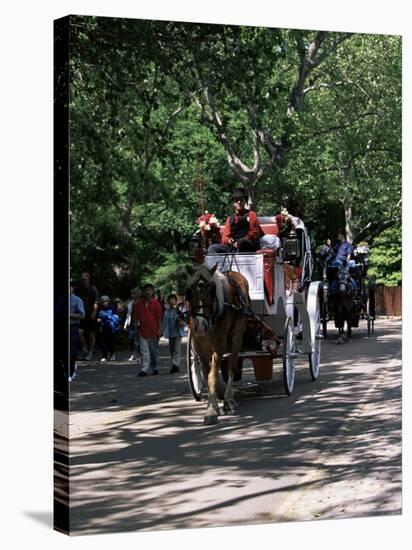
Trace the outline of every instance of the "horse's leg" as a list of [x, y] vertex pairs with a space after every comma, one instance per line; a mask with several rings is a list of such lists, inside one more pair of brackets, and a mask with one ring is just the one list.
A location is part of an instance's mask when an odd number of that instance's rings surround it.
[[204, 425], [212, 425], [218, 423], [218, 416], [220, 412], [217, 400], [217, 381], [219, 365], [221, 360], [221, 355], [215, 352], [212, 354], [212, 358], [211, 367], [208, 376], [208, 405], [206, 413], [204, 420]]
[[347, 338], [350, 339], [352, 338], [352, 328], [351, 323], [352, 325], [353, 309], [353, 297], [350, 297], [350, 303], [347, 304]]
[[[204, 348], [204, 343], [199, 342], [195, 340], [194, 342], [196, 351], [199, 357], [204, 377], [207, 382], [208, 386], [208, 407], [207, 411], [209, 411], [210, 397], [210, 387], [209, 378], [211, 371], [211, 357], [209, 352], [205, 346]], [[223, 400], [224, 391], [219, 387], [217, 387], [217, 394], [221, 393], [221, 397]], [[213, 414], [219, 414], [219, 408], [216, 402], [216, 409]], [[212, 424], [217, 422], [206, 422], [206, 416], [205, 419], [205, 423], [209, 423]]]
[[219, 400], [223, 400], [226, 389], [226, 383], [218, 377], [216, 385], [216, 391], [217, 399]]
[[344, 336], [343, 332], [344, 332], [343, 328], [344, 322], [342, 319], [343, 315], [341, 304], [337, 302], [337, 298], [335, 298], [334, 309], [335, 326], [338, 329], [337, 344], [342, 344], [344, 341]]
[[243, 318], [238, 321], [234, 327], [231, 354], [228, 364], [228, 380], [224, 397], [224, 411], [228, 414], [235, 414], [236, 408], [236, 403], [234, 397], [234, 393], [233, 384], [234, 374], [237, 364], [239, 353], [241, 350], [243, 339], [243, 335], [247, 321]]
[[338, 333], [337, 344], [343, 344], [345, 339], [344, 326], [343, 312], [341, 308], [338, 308], [339, 312], [337, 323], [338, 329]]
[[232, 352], [228, 362], [228, 380], [224, 397], [224, 404], [223, 409], [226, 414], [235, 414], [236, 408], [236, 403], [234, 399], [233, 380], [234, 376], [234, 372], [237, 362], [238, 357], [238, 353]]
[[210, 369], [210, 354], [208, 350], [207, 345], [203, 340], [194, 338], [193, 342], [195, 350], [199, 358], [204, 378], [207, 381]]
[[201, 351], [203, 352], [198, 353], [199, 355], [200, 360], [203, 374], [205, 380], [207, 380], [209, 375], [210, 369], [210, 354], [207, 352]]

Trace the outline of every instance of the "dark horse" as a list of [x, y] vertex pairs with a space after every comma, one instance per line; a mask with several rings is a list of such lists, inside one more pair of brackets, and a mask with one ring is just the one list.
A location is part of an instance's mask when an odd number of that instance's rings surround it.
[[202, 263], [193, 273], [188, 283], [186, 298], [190, 305], [190, 318], [189, 323], [195, 350], [199, 357], [204, 375], [208, 385], [208, 404], [204, 422], [208, 425], [217, 423], [220, 412], [218, 404], [218, 374], [224, 353], [230, 352], [230, 357], [228, 363], [228, 378], [223, 398], [224, 402], [224, 413], [235, 414], [236, 404], [234, 397], [233, 382], [234, 372], [242, 345], [243, 337], [247, 322], [247, 318], [241, 311], [249, 308], [248, 287], [248, 282], [240, 273], [234, 272], [221, 273], [217, 270], [217, 266], [211, 269]]
[[[355, 292], [351, 278], [347, 269], [342, 267], [337, 272], [336, 277], [331, 286], [331, 293], [330, 297], [333, 310], [333, 314], [336, 328], [338, 329], [338, 336], [337, 343], [341, 344], [345, 341], [346, 337], [351, 338], [352, 334], [352, 319], [354, 311], [354, 306]], [[346, 320], [347, 326], [347, 332], [345, 336], [344, 326]]]

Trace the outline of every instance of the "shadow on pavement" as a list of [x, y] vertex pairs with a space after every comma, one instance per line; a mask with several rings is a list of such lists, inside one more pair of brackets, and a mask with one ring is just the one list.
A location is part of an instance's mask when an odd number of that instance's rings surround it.
[[[400, 509], [392, 504], [400, 493], [400, 412], [401, 382], [398, 366], [392, 361], [400, 350], [399, 327], [385, 326], [385, 331], [375, 340], [354, 334], [353, 342], [340, 346], [329, 340], [323, 343], [326, 361], [317, 382], [309, 382], [309, 371], [304, 363], [298, 370], [295, 394], [285, 397], [279, 371], [272, 382], [259, 386], [254, 386], [246, 371], [246, 384], [238, 390], [238, 416], [222, 418], [216, 427], [203, 427], [202, 420], [205, 402], [197, 403], [189, 395], [185, 374], [169, 375], [164, 363], [159, 377], [136, 378], [136, 368], [122, 361], [102, 367], [96, 364], [81, 365], [78, 383], [73, 387], [70, 402], [73, 415], [114, 413], [103, 423], [71, 433], [71, 528], [74, 534], [180, 528], [189, 528], [240, 523], [246, 524], [271, 521], [263, 514], [254, 518], [232, 515], [225, 524], [225, 511], [234, 511], [245, 502], [259, 503], [262, 498], [278, 495], [281, 500], [306, 487], [320, 491], [349, 481], [355, 489], [367, 479], [383, 480], [379, 490], [365, 491], [359, 515], [399, 513]], [[335, 508], [325, 503], [321, 517], [351, 517], [342, 510], [338, 516]], [[331, 448], [341, 459], [337, 462], [324, 460]], [[315, 469], [319, 474], [313, 478], [306, 476], [309, 469]], [[223, 490], [224, 498], [216, 501], [216, 489]], [[384, 368], [385, 384], [377, 383]]]

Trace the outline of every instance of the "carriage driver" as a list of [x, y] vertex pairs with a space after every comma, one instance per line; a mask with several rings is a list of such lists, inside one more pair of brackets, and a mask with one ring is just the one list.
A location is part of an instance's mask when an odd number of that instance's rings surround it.
[[[332, 252], [332, 256], [329, 265], [332, 267], [336, 267], [340, 268], [348, 266], [348, 268], [353, 266], [355, 263], [351, 258], [353, 251], [353, 247], [346, 238], [345, 230], [339, 230], [337, 236], [337, 243], [334, 247]], [[356, 283], [352, 277], [350, 277], [350, 280], [355, 291], [356, 291], [357, 287]], [[332, 291], [333, 284], [337, 282], [335, 280], [332, 284], [331, 289]]]
[[353, 247], [346, 238], [345, 231], [343, 230], [339, 230], [337, 236], [337, 243], [333, 249], [333, 255], [331, 263], [332, 266], [340, 267], [348, 265], [350, 267], [352, 267], [353, 260], [351, 258], [353, 251]]
[[[222, 238], [221, 244], [213, 244], [209, 246], [208, 253], [249, 252], [255, 252], [261, 248], [274, 248], [278, 246], [276, 241], [277, 237], [270, 235], [264, 235], [257, 216], [255, 212], [246, 208], [246, 204], [248, 199], [248, 194], [244, 188], [236, 188], [232, 194], [233, 203], [235, 210], [235, 214], [227, 218]], [[273, 238], [273, 242], [269, 239]]]

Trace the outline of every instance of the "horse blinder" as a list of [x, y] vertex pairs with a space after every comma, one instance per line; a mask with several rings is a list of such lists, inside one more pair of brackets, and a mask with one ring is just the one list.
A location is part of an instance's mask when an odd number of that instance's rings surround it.
[[[186, 289], [186, 300], [190, 303], [189, 314], [192, 317], [202, 317], [207, 320], [207, 321], [212, 329], [214, 327], [217, 315], [216, 286], [214, 282], [208, 283], [205, 284], [205, 281], [201, 280], [198, 285], [194, 285]], [[209, 315], [198, 311], [205, 308], [211, 309]], [[193, 301], [195, 295], [202, 305], [194, 305]], [[208, 300], [209, 294], [206, 289], [210, 286], [210, 291], [211, 299]]]

